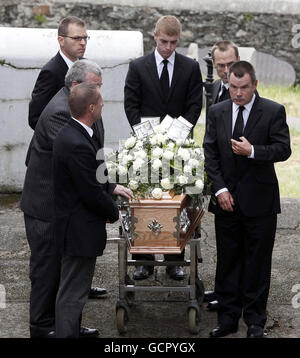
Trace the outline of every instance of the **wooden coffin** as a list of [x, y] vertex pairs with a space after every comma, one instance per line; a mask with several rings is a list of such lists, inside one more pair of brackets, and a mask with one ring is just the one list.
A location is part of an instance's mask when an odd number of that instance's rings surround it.
[[203, 208], [196, 208], [192, 206], [192, 201], [189, 196], [184, 194], [158, 200], [152, 199], [142, 199], [138, 201], [134, 201], [130, 202], [131, 218], [131, 233], [129, 243], [129, 250], [131, 254], [148, 253], [175, 254], [181, 253], [190, 238], [199, 224], [204, 212]]

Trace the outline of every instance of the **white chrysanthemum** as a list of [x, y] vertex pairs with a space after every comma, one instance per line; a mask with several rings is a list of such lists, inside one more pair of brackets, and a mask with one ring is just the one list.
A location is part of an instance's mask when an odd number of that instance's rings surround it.
[[174, 183], [171, 183], [169, 178], [165, 178], [161, 180], [161, 185], [164, 189], [168, 190], [172, 189], [174, 185], [172, 184]]
[[153, 198], [157, 199], [161, 199], [162, 195], [162, 190], [160, 188], [156, 188], [152, 190], [151, 194]]

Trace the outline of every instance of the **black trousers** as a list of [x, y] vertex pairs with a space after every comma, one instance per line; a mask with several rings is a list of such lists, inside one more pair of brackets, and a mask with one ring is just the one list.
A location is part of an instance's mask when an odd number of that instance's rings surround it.
[[30, 272], [29, 276], [31, 281], [30, 304], [30, 334], [31, 338], [37, 338], [46, 336], [51, 331], [55, 329], [55, 303], [57, 291], [59, 286], [60, 274], [60, 257], [56, 251], [53, 234], [52, 223], [40, 220], [25, 214], [24, 218], [27, 238], [31, 252], [30, 259]]
[[255, 324], [264, 327], [266, 320], [266, 307], [268, 298], [270, 283], [272, 254], [276, 230], [277, 220], [277, 214], [261, 217], [245, 217], [238, 208], [235, 212], [222, 215], [215, 215], [215, 225], [217, 249], [217, 262], [215, 286], [216, 295], [219, 302], [218, 319], [220, 324], [235, 324], [243, 314], [244, 321], [248, 325]]
[[67, 256], [63, 255], [61, 263], [61, 275], [59, 288], [56, 299], [55, 324], [56, 338], [78, 338], [80, 329], [82, 312], [88, 297], [95, 269], [96, 257], [79, 257]]

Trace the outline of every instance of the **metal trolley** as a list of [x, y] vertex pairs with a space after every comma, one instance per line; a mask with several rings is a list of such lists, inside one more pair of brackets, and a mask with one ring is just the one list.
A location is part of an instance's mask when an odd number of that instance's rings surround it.
[[[188, 242], [190, 246], [190, 256], [188, 260], [178, 261], [173, 261], [155, 260], [151, 261], [139, 260], [132, 260], [128, 259], [128, 255], [131, 238], [129, 225], [130, 227], [130, 206], [123, 203], [119, 205], [120, 213], [120, 222], [118, 244], [119, 291], [119, 299], [116, 305], [116, 322], [119, 333], [123, 334], [127, 332], [127, 324], [129, 320], [129, 307], [133, 304], [135, 297], [135, 292], [141, 291], [160, 292], [185, 292], [189, 294], [187, 309], [187, 313], [189, 332], [196, 335], [199, 332], [201, 319], [200, 308], [203, 302], [204, 294], [204, 285], [202, 281], [199, 277], [198, 268], [198, 263], [202, 263], [201, 249], [200, 244], [200, 221], [204, 213], [203, 207], [198, 218], [198, 222], [194, 224], [195, 229], [191, 237]], [[135, 286], [133, 281], [129, 276], [128, 271], [128, 267], [133, 266], [140, 266], [138, 265], [169, 266], [184, 266], [189, 267], [189, 277], [188, 284], [184, 286]]]

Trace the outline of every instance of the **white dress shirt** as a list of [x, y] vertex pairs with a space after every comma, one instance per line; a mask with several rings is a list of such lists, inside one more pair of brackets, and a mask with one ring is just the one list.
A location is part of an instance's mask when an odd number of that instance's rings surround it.
[[[256, 95], [254, 94], [250, 102], [244, 105], [244, 109], [245, 108], [242, 113], [243, 117], [244, 125], [244, 129], [246, 125], [254, 102], [255, 100]], [[232, 135], [233, 133], [235, 124], [237, 119], [239, 108], [240, 107], [233, 102], [232, 105]], [[215, 196], [217, 196], [223, 192], [228, 191], [228, 189], [226, 188], [222, 188], [215, 193]], [[252, 144], [251, 147], [251, 154], [247, 157], [253, 159], [254, 157], [254, 148]]]
[[[169, 79], [169, 85], [171, 88], [171, 84], [174, 70], [175, 56], [175, 51], [173, 51], [173, 52], [169, 58], [167, 58], [168, 62], [167, 69], [168, 69]], [[162, 71], [164, 66], [163, 61], [164, 59], [158, 52], [156, 48], [154, 52], [156, 62], [157, 70], [159, 78], [161, 77]]]
[[88, 133], [91, 138], [93, 135], [93, 129], [89, 127], [83, 123], [79, 121], [73, 117], [71, 117], [71, 118], [81, 125], [82, 126], [83, 126]]
[[72, 61], [66, 56], [64, 54], [60, 49], [59, 52], [62, 57], [66, 63], [69, 69], [73, 64], [75, 63]]
[[221, 81], [221, 84], [219, 93], [218, 94], [217, 98], [221, 98], [220, 97], [223, 91], [223, 86], [227, 89], [225, 90], [229, 90], [229, 84], [227, 83], [223, 83], [222, 79]]

